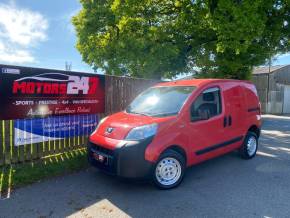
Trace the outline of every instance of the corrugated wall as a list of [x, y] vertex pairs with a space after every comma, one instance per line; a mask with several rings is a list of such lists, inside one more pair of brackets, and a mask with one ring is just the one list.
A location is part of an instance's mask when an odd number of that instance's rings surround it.
[[262, 106], [262, 112], [264, 113], [277, 114], [283, 114], [284, 96], [284, 86], [286, 85], [290, 85], [290, 65], [279, 69], [269, 74], [255, 74], [252, 79], [257, 88], [260, 99]]
[[253, 75], [252, 80], [253, 82], [256, 86], [260, 100], [261, 103], [262, 113], [266, 113], [267, 104], [268, 98], [267, 94], [268, 92], [268, 74], [261, 74], [257, 75]]

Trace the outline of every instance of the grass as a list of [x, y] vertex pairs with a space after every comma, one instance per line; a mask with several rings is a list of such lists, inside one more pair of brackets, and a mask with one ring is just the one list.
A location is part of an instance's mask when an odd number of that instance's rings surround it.
[[0, 194], [5, 194], [10, 193], [10, 191], [18, 187], [30, 184], [49, 178], [67, 174], [81, 170], [87, 168], [88, 166], [85, 149], [80, 149], [78, 150], [71, 151], [51, 156], [45, 157], [40, 161], [34, 162], [15, 165], [11, 165], [0, 168]]

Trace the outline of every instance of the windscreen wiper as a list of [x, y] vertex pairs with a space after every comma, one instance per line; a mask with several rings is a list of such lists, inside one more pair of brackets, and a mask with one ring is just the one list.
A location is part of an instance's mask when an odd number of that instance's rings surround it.
[[130, 111], [126, 111], [129, 113], [140, 115], [147, 116], [151, 116], [151, 114], [149, 114], [138, 112]]
[[178, 113], [174, 112], [169, 112], [167, 113], [162, 113], [150, 114], [150, 116], [162, 117], [165, 116], [175, 115]]

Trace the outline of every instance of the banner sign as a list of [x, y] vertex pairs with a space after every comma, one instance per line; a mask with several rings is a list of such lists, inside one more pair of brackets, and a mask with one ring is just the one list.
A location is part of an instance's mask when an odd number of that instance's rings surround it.
[[0, 120], [6, 120], [19, 119], [50, 116], [74, 114], [94, 114], [104, 112], [104, 85], [105, 79], [103, 75], [91, 74], [87, 74], [79, 72], [63, 71], [46, 69], [22, 67], [4, 65], [0, 65]]
[[73, 137], [77, 136], [88, 135], [94, 131], [98, 123], [98, 115], [94, 114], [88, 115], [72, 115], [62, 116], [43, 118], [29, 119], [19, 120], [15, 120], [14, 127], [14, 134], [15, 146], [37, 143], [54, 140]]

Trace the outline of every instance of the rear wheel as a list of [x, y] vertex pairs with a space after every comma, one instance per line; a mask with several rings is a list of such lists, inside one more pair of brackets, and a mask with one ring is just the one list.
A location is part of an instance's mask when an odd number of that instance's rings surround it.
[[241, 148], [240, 149], [240, 153], [242, 158], [245, 159], [250, 159], [254, 157], [255, 157], [258, 147], [258, 138], [256, 134], [252, 132], [248, 132], [246, 136], [243, 144]]
[[185, 162], [185, 158], [179, 153], [173, 150], [170, 150], [166, 151], [161, 155], [154, 168], [153, 175], [153, 180], [156, 186], [161, 189], [170, 189], [178, 186], [181, 182], [184, 176], [185, 168], [186, 164]]

